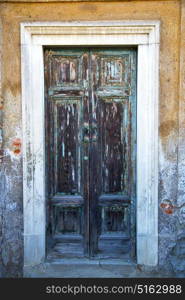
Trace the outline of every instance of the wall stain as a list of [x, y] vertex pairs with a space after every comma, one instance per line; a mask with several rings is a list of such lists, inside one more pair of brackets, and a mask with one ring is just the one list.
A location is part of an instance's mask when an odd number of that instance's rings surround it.
[[3, 100], [0, 96], [0, 110], [4, 109], [3, 108]]
[[160, 125], [159, 129], [160, 135], [160, 136], [164, 138], [165, 137], [169, 136], [172, 130], [173, 132], [175, 127], [176, 129], [176, 122], [173, 120], [169, 120], [164, 122]]
[[88, 3], [82, 5], [81, 4], [79, 8], [83, 10], [94, 11], [94, 13], [97, 9], [96, 5]]
[[12, 94], [12, 96], [20, 95], [20, 90], [21, 84], [19, 80], [19, 82], [15, 82], [8, 80], [7, 79], [6, 84], [3, 85], [3, 89], [6, 90], [10, 90]]

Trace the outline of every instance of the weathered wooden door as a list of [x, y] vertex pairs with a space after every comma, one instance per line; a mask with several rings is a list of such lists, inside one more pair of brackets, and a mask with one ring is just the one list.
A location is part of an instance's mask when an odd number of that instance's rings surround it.
[[111, 48], [75, 49], [46, 48], [45, 53], [45, 82], [46, 116], [46, 171], [48, 235], [48, 239], [54, 247], [49, 252], [50, 257], [108, 257], [119, 258], [135, 254], [135, 218], [136, 184], [135, 180], [136, 164], [136, 50], [132, 48], [128, 49]]

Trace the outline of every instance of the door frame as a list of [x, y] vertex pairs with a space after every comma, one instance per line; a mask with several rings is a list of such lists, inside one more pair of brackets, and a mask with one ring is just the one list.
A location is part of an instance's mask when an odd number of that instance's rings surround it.
[[21, 72], [22, 94], [22, 116], [23, 138], [23, 195], [24, 241], [24, 266], [36, 265], [44, 262], [46, 250], [45, 240], [46, 236], [45, 164], [44, 95], [44, 83], [43, 46], [99, 46], [137, 46], [138, 50], [137, 61], [137, 168], [136, 180], [137, 184], [136, 191], [136, 239], [137, 243], [136, 248], [137, 263], [149, 266], [156, 266], [158, 262], [158, 113], [159, 91], [159, 56], [160, 34], [160, 20], [140, 20], [138, 21], [96, 21], [88, 22], [84, 21], [74, 22], [28, 22], [21, 23]]

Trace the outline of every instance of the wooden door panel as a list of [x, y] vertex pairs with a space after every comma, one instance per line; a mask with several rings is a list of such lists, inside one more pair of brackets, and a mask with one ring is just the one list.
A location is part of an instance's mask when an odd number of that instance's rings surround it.
[[48, 52], [49, 60], [48, 64], [49, 78], [49, 84], [50, 88], [62, 87], [79, 87], [79, 85], [82, 85], [82, 63], [83, 57], [79, 53], [75, 54], [74, 51], [67, 50], [66, 52], [60, 50], [60, 53], [56, 51], [54, 54], [51, 50], [49, 54]]
[[60, 235], [61, 234], [65, 235], [66, 234], [82, 235], [82, 208], [81, 206], [69, 206], [69, 204], [67, 204], [66, 208], [65, 206], [61, 204], [57, 205], [54, 206], [53, 217], [54, 218], [53, 223], [54, 229], [53, 227], [53, 232], [56, 237]]
[[81, 147], [80, 143], [81, 139], [82, 129], [81, 119], [82, 103], [81, 99], [74, 98], [68, 97], [67, 98], [63, 97], [62, 99], [58, 100], [53, 99], [54, 109], [54, 157], [55, 155], [54, 163], [55, 185], [55, 193], [68, 194], [72, 195], [81, 193]]
[[128, 219], [129, 214], [128, 210], [128, 206], [124, 205], [120, 205], [116, 204], [118, 205], [104, 206], [103, 205], [101, 209], [102, 217], [101, 215], [102, 221], [102, 229], [101, 234], [105, 236], [107, 235], [107, 236], [112, 233], [116, 233], [117, 236], [120, 235], [122, 236], [123, 231], [125, 234], [124, 238], [125, 237], [129, 237], [129, 217]]
[[47, 170], [47, 184], [49, 207], [49, 218], [48, 223], [50, 224], [52, 237], [57, 244], [62, 242], [62, 247], [56, 246], [56, 253], [61, 249], [66, 249], [65, 243], [73, 244], [74, 239], [80, 254], [82, 249], [87, 247], [87, 230], [85, 226], [84, 216], [87, 209], [87, 200], [88, 187], [86, 183], [84, 185], [84, 174], [87, 174], [87, 163], [83, 159], [84, 155], [88, 153], [88, 145], [83, 142], [83, 125], [84, 121], [88, 122], [89, 118], [88, 111], [88, 98], [85, 92], [88, 80], [87, 66], [88, 54], [84, 50], [58, 49], [45, 50], [46, 108], [47, 113], [46, 120], [46, 138], [47, 146], [46, 154], [48, 159]]
[[136, 110], [136, 49], [64, 49], [56, 48], [45, 51], [45, 59], [46, 129], [47, 184], [49, 213], [49, 221], [52, 237], [58, 242], [54, 252], [58, 254], [62, 251], [70, 250], [66, 257], [73, 255], [82, 256], [82, 252], [88, 256], [111, 257], [122, 257], [135, 247], [135, 186]]
[[[98, 187], [96, 188], [97, 192], [92, 191], [90, 202], [99, 209], [97, 216], [93, 218], [94, 221], [93, 228], [98, 224], [97, 232], [93, 229], [94, 253], [101, 256], [105, 253], [105, 256], [116, 257], [116, 255], [121, 255], [121, 251], [114, 250], [113, 243], [118, 245], [117, 249], [121, 249], [118, 244], [123, 242], [122, 254], [129, 253], [131, 248], [130, 238], [134, 236], [131, 232], [131, 208], [135, 199], [135, 183], [133, 179], [135, 172], [135, 145], [136, 141], [135, 128], [132, 124], [136, 122], [135, 117], [136, 108], [135, 95], [135, 73], [136, 61], [135, 50], [115, 50], [91, 49], [92, 69], [91, 77], [92, 83], [92, 108], [93, 122], [97, 127], [97, 135], [96, 139], [93, 143], [94, 150], [96, 153], [96, 163], [101, 167], [92, 169], [92, 181], [90, 187], [93, 181], [93, 177], [96, 177]], [[94, 236], [96, 232], [97, 240]]]
[[129, 189], [128, 170], [129, 172], [130, 150], [129, 136], [130, 126], [130, 110], [129, 103], [127, 99], [115, 97], [104, 98], [100, 97], [99, 100], [99, 110], [100, 134], [101, 138], [99, 147], [101, 148], [101, 157], [102, 179], [102, 193], [123, 193], [128, 195]]
[[100, 50], [98, 51], [96, 50], [92, 52], [92, 58], [94, 69], [96, 73], [92, 73], [94, 86], [96, 89], [96, 94], [106, 96], [130, 96], [132, 88], [131, 85], [132, 78], [131, 71], [131, 56], [129, 51], [123, 50], [122, 51], [116, 50]]

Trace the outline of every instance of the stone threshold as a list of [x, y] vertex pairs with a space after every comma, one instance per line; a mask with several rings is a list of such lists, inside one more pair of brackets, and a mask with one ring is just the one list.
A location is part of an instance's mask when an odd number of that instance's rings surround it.
[[138, 265], [133, 262], [129, 261], [125, 261], [118, 259], [102, 259], [73, 258], [69, 259], [62, 259], [58, 261], [51, 262], [47, 262], [34, 266], [24, 266], [24, 277], [27, 278], [151, 278], [174, 277], [174, 274], [163, 274], [155, 272], [143, 270], [142, 266]]

